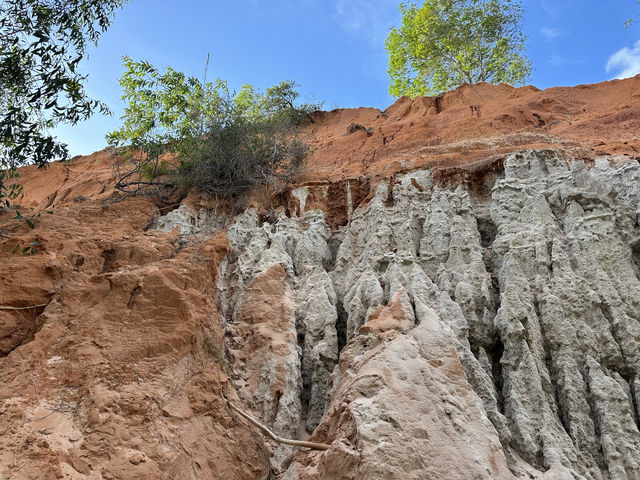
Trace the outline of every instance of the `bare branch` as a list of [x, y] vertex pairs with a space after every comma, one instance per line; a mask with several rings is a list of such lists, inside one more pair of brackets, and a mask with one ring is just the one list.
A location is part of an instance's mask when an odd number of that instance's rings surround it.
[[330, 445], [313, 442], [304, 441], [288, 439], [283, 438], [278, 436], [269, 429], [260, 423], [255, 419], [227, 400], [229, 407], [263, 431], [278, 443], [302, 447], [319, 450], [329, 450]]
[[44, 303], [46, 304], [41, 304], [22, 307], [2, 306], [0, 306], [0, 310], [11, 311], [26, 310], [44, 307], [45, 307], [49, 304]]

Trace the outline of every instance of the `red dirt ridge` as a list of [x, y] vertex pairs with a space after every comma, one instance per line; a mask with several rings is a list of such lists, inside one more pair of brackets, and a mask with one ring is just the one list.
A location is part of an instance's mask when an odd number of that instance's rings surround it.
[[446, 168], [489, 163], [506, 153], [528, 148], [556, 148], [571, 154], [573, 158], [589, 160], [600, 155], [621, 155], [640, 158], [640, 75], [631, 78], [575, 87], [558, 87], [542, 90], [530, 86], [515, 88], [505, 84], [495, 85], [486, 84], [466, 85], [436, 97], [401, 98], [383, 112], [373, 108], [343, 109], [317, 114], [316, 123], [308, 126], [308, 132], [312, 133], [317, 149], [303, 177], [304, 181], [333, 181], [343, 178], [385, 176], [427, 165]]

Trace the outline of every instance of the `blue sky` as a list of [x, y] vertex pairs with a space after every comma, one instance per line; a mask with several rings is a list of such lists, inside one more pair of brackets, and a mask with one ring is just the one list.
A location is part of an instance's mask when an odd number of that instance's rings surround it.
[[[55, 132], [59, 138], [69, 144], [71, 155], [88, 154], [105, 146], [104, 133], [118, 127], [123, 109], [118, 79], [123, 72], [121, 57], [126, 54], [135, 59], [145, 59], [159, 67], [172, 67], [192, 75], [201, 76], [207, 55], [211, 54], [209, 78], [219, 77], [228, 80], [235, 89], [248, 82], [262, 89], [286, 79], [296, 79], [306, 100], [325, 101], [325, 108], [369, 106], [385, 108], [396, 100], [388, 95], [387, 57], [383, 44], [390, 28], [399, 24], [398, 0], [134, 0], [130, 0], [116, 15], [113, 25], [102, 37], [98, 46], [92, 49], [82, 67], [89, 76], [86, 84], [90, 95], [106, 102], [115, 114], [111, 117], [96, 117], [79, 125], [58, 127]], [[635, 0], [524, 0], [528, 55], [535, 67], [529, 83], [541, 88], [599, 82], [620, 76], [630, 76], [640, 72], [640, 7]], [[632, 16], [638, 21], [630, 28], [625, 28], [623, 22]]]

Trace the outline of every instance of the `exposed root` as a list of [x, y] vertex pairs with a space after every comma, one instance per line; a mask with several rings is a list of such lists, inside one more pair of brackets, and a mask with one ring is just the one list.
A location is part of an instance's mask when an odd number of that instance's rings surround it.
[[2, 306], [0, 306], [0, 310], [13, 311], [22, 310], [26, 310], [38, 308], [45, 307], [49, 304], [46, 303], [45, 304], [41, 304], [22, 307]]
[[288, 439], [280, 437], [275, 434], [265, 426], [227, 400], [229, 407], [263, 431], [278, 443], [289, 445], [309, 448], [319, 450], [329, 450], [330, 445], [313, 442]]

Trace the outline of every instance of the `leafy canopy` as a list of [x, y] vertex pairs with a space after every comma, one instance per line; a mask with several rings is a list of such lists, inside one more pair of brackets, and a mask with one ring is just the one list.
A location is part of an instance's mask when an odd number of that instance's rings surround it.
[[479, 82], [522, 84], [531, 72], [531, 62], [524, 56], [525, 40], [521, 25], [523, 10], [520, 0], [426, 0], [420, 8], [412, 3], [401, 3], [402, 26], [392, 29], [386, 41], [386, 48], [389, 54], [390, 93], [395, 96], [408, 95], [413, 96], [438, 94], [462, 84], [471, 84]]
[[123, 62], [126, 70], [118, 82], [123, 90], [122, 99], [127, 102], [120, 129], [107, 134], [106, 138], [109, 144], [115, 147], [124, 146], [127, 152], [140, 151], [155, 157], [166, 152], [179, 153], [187, 156], [192, 142], [205, 132], [205, 119], [215, 113], [219, 107], [221, 90], [227, 87], [224, 82], [218, 81], [213, 83], [186, 75], [169, 67], [164, 73], [146, 61], [135, 61], [125, 55]]
[[19, 194], [19, 186], [13, 181], [2, 181], [15, 177], [15, 166], [31, 162], [43, 167], [52, 159], [67, 159], [68, 148], [47, 132], [61, 122], [74, 124], [86, 119], [96, 111], [109, 112], [104, 103], [88, 98], [83, 86], [84, 76], [78, 72], [78, 66], [85, 54], [87, 45], [96, 42], [101, 34], [109, 27], [114, 10], [122, 5], [125, 0], [0, 0], [0, 201], [6, 202]]
[[[314, 119], [308, 114], [320, 107], [316, 104], [298, 104], [297, 84], [290, 80], [269, 88], [263, 94], [246, 83], [238, 93], [230, 91], [227, 82], [219, 79], [214, 82], [206, 81], [206, 71], [203, 79], [187, 76], [171, 67], [162, 72], [147, 62], [124, 57], [125, 72], [119, 81], [124, 91], [122, 97], [127, 103], [121, 128], [106, 135], [108, 143], [120, 149], [116, 161], [116, 188], [128, 193], [149, 192], [149, 188], [174, 190], [179, 182], [186, 187], [196, 186], [207, 192], [216, 194], [243, 190], [255, 184], [286, 177], [301, 163], [306, 152], [305, 146], [295, 138], [295, 128], [303, 118]], [[173, 165], [168, 164], [168, 157], [176, 159]]]

